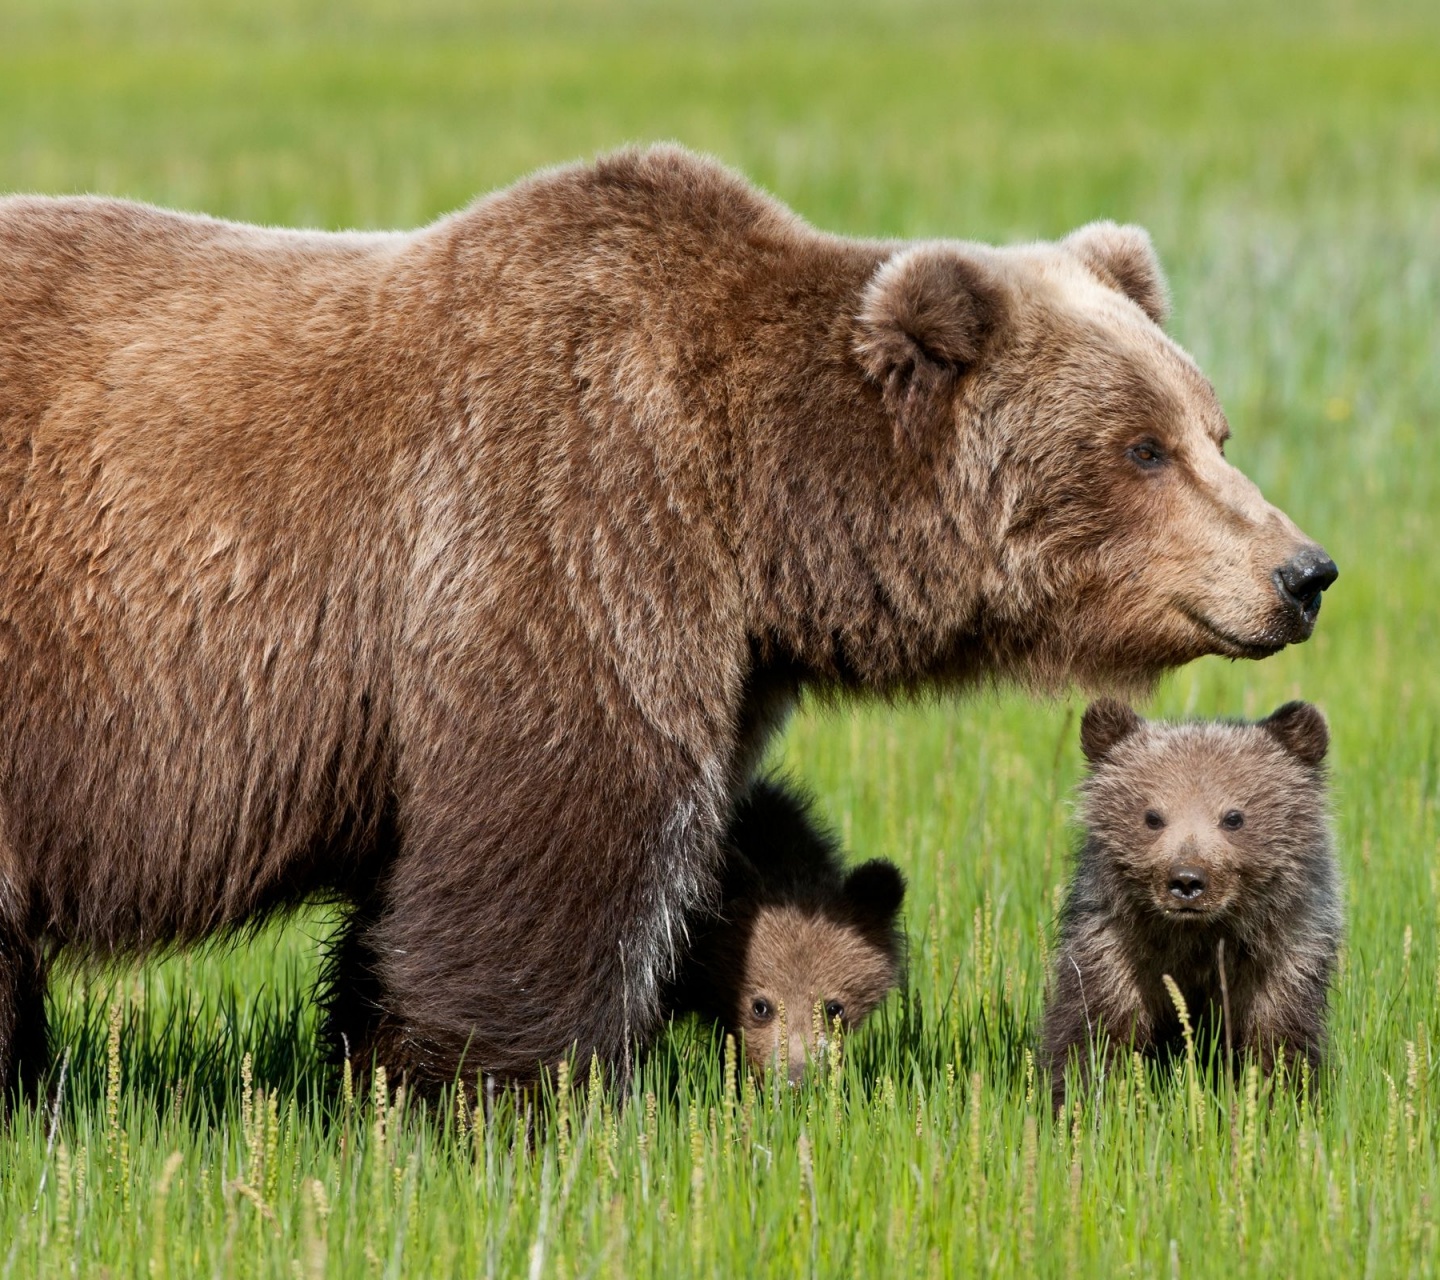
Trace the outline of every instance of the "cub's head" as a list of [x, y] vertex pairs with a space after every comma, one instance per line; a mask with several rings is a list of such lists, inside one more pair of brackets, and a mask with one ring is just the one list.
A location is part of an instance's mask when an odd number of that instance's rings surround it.
[[1092, 869], [1104, 882], [1096, 888], [1108, 901], [1126, 904], [1135, 916], [1183, 928], [1223, 923], [1241, 936], [1256, 936], [1299, 905], [1328, 904], [1333, 892], [1323, 764], [1328, 748], [1328, 729], [1323, 715], [1309, 703], [1290, 702], [1256, 724], [1146, 722], [1123, 703], [1105, 699], [1089, 707], [1082, 722], [1081, 741], [1092, 770], [1082, 789]]
[[[958, 241], [903, 246], [878, 266], [863, 294], [854, 348], [893, 425], [893, 449], [927, 459], [949, 522], [929, 525], [934, 547], [952, 526], [964, 544], [965, 574], [956, 574], [955, 625], [968, 637], [979, 624], [991, 667], [1032, 684], [1146, 687], [1160, 672], [1206, 654], [1258, 659], [1309, 636], [1337, 567], [1225, 457], [1230, 428], [1209, 382], [1163, 328], [1168, 309], [1167, 286], [1148, 236], [1139, 228], [1096, 222], [1057, 242], [997, 249]], [[929, 602], [938, 602], [944, 577], [927, 565]], [[916, 534], [909, 562], [926, 557]], [[979, 601], [967, 594], [982, 579]]]
[[808, 1060], [826, 1051], [835, 1023], [848, 1030], [859, 1026], [899, 982], [903, 944], [897, 923], [905, 888], [901, 874], [891, 863], [878, 859], [855, 867], [825, 901], [740, 899], [728, 904], [724, 973], [712, 974], [722, 992], [723, 1018], [729, 1028], [742, 1036], [748, 1061], [759, 1070], [772, 1064], [795, 1084], [803, 1076]]

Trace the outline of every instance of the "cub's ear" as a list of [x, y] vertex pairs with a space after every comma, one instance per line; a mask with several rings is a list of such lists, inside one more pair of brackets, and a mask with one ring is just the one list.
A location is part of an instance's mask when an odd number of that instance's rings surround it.
[[891, 863], [880, 858], [862, 863], [850, 871], [843, 882], [842, 893], [849, 912], [862, 925], [881, 930], [887, 930], [892, 927], [902, 905], [906, 888], [903, 874]]
[[1169, 313], [1169, 290], [1149, 234], [1142, 227], [1116, 224], [1112, 221], [1097, 221], [1080, 228], [1060, 242], [1105, 283], [1130, 298], [1158, 325], [1165, 324]]
[[951, 394], [960, 374], [977, 362], [1002, 319], [1004, 303], [1002, 284], [987, 265], [952, 245], [922, 245], [896, 253], [876, 270], [863, 293], [855, 351], [868, 376], [882, 387], [885, 406], [894, 423], [896, 443], [918, 443], [947, 421]]
[[1300, 700], [1284, 704], [1259, 724], [1280, 742], [1284, 749], [1304, 764], [1311, 767], [1319, 766], [1328, 754], [1329, 732], [1325, 716], [1312, 704]]
[[1127, 704], [1109, 698], [1098, 700], [1087, 708], [1082, 720], [1080, 733], [1082, 750], [1086, 758], [1093, 764], [1099, 763], [1123, 740], [1138, 730], [1144, 722]]

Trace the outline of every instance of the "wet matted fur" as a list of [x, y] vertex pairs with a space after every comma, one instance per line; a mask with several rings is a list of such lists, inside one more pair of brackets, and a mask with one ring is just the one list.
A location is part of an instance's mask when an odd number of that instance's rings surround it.
[[1324, 766], [1329, 732], [1321, 712], [1307, 703], [1291, 702], [1257, 723], [1148, 723], [1123, 704], [1105, 699], [1086, 711], [1081, 740], [1092, 770], [1083, 785], [1085, 837], [1062, 916], [1044, 1022], [1042, 1059], [1050, 1070], [1057, 1106], [1064, 1098], [1066, 1064], [1074, 1054], [1086, 1070], [1091, 1043], [1104, 1039], [1108, 1053], [1172, 1056], [1182, 1045], [1182, 1025], [1164, 976], [1174, 979], [1194, 1027], [1237, 1057], [1254, 1052], [1266, 1072], [1300, 1054], [1318, 1069], [1324, 1048], [1327, 996], [1343, 930], [1339, 874], [1329, 829]]
[[0, 1091], [43, 1055], [43, 963], [61, 947], [106, 955], [201, 940], [318, 894], [350, 902], [354, 919], [336, 957], [332, 1032], [418, 1083], [449, 1080], [459, 1065], [523, 1079], [574, 1047], [616, 1063], [661, 1020], [660, 992], [690, 914], [710, 901], [731, 806], [802, 687], [884, 693], [1006, 679], [1038, 687], [1135, 685], [1206, 652], [1256, 658], [1310, 634], [1319, 590], [1281, 591], [1277, 571], [1321, 554], [1221, 456], [1227, 425], [1207, 381], [1162, 330], [1164, 283], [1144, 232], [1101, 223], [1056, 244], [893, 243], [825, 235], [714, 162], [664, 146], [539, 174], [414, 234], [324, 234], [261, 229], [99, 198], [0, 200]]

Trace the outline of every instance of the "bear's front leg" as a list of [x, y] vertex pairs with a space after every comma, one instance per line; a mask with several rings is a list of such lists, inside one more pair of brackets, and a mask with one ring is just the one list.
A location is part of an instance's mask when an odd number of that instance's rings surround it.
[[358, 910], [338, 946], [330, 1005], [332, 1042], [344, 1036], [352, 1056], [365, 1065], [372, 1059], [423, 1089], [482, 1074], [523, 1083], [571, 1053], [623, 1072], [634, 1044], [647, 1042], [660, 1022], [660, 987], [685, 944], [684, 919], [713, 890], [723, 801], [718, 782], [724, 771], [697, 767], [682, 751], [658, 742], [615, 744], [594, 757], [560, 740], [543, 749], [473, 739], [436, 752], [402, 788], [400, 847], [372, 902]]

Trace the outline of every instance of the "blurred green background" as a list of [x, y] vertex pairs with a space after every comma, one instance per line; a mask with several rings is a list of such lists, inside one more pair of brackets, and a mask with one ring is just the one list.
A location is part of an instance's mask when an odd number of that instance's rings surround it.
[[1226, 3], [1180, 5], [1016, 3], [629, 3], [462, 4], [455, 0], [201, 4], [157, 0], [7, 0], [0, 24], [0, 109], [4, 125], [3, 178], [10, 188], [103, 190], [267, 222], [405, 227], [425, 220], [537, 166], [585, 156], [627, 141], [673, 138], [724, 157], [815, 220], [842, 232], [980, 236], [1051, 235], [1098, 214], [1142, 218], [1174, 236], [1209, 204], [1294, 213], [1333, 200], [1375, 211], [1435, 188], [1436, 13], [1433, 5]]
[[57, 1046], [71, 1072], [53, 1147], [43, 1117], [22, 1116], [0, 1140], [0, 1277], [48, 1272], [393, 1274], [488, 1269], [585, 1274], [977, 1273], [1429, 1274], [1440, 1211], [1431, 1093], [1440, 1016], [1436, 629], [1440, 619], [1440, 5], [1415, 3], [852, 3], [551, 3], [0, 0], [0, 191], [104, 192], [251, 221], [329, 227], [413, 227], [531, 171], [629, 142], [674, 139], [722, 157], [826, 230], [1013, 241], [1057, 235], [1098, 216], [1146, 224], [1172, 277], [1175, 332], [1214, 381], [1236, 431], [1229, 455], [1340, 562], [1314, 641], [1258, 665], [1203, 660], [1163, 684], [1151, 711], [1256, 716], [1292, 695], [1318, 700], [1333, 721], [1336, 825], [1349, 888], [1350, 943], [1334, 1006], [1332, 1068], [1313, 1107], [1211, 1090], [1203, 1138], [1180, 1095], [1113, 1082], [1073, 1124], [1029, 1097], [1024, 1054], [1034, 1029], [1053, 905], [1065, 874], [1079, 702], [987, 693], [962, 704], [806, 710], [776, 756], [810, 783], [858, 855], [894, 857], [910, 873], [911, 990], [859, 1038], [840, 1080], [755, 1102], [733, 1142], [715, 1053], [693, 1028], [667, 1039], [635, 1101], [568, 1139], [470, 1141], [434, 1117], [395, 1118], [387, 1140], [363, 1106], [337, 1116], [316, 1084], [311, 984], [326, 920], [315, 914], [251, 940], [128, 972], [79, 971], [56, 992]]

